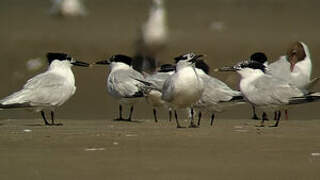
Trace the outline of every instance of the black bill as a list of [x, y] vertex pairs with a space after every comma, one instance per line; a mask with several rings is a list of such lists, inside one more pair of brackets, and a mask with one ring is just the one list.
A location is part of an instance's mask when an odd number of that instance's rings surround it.
[[85, 62], [74, 60], [70, 63], [76, 66], [89, 67], [89, 64]]
[[111, 63], [107, 60], [103, 60], [101, 61], [95, 62], [95, 64], [104, 65], [109, 65]]

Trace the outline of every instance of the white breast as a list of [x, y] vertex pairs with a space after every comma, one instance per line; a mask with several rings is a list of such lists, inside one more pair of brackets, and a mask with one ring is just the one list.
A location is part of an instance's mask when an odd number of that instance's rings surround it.
[[199, 100], [204, 89], [202, 80], [197, 75], [192, 67], [187, 67], [182, 69], [175, 74], [177, 77], [176, 81], [174, 83], [174, 97], [172, 102], [176, 107], [180, 108], [184, 108], [189, 107], [193, 104], [197, 102]]

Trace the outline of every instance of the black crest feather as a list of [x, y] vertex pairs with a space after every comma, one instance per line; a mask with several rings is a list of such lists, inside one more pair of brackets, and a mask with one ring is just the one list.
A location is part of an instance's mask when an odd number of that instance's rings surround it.
[[250, 60], [262, 63], [263, 64], [268, 60], [266, 55], [262, 52], [257, 52], [253, 54], [252, 54], [250, 58]]
[[206, 64], [204, 60], [200, 59], [201, 60], [197, 60], [195, 64], [196, 68], [201, 69], [207, 74], [209, 74], [210, 70], [210, 67]]
[[109, 60], [111, 61], [109, 62], [121, 62], [126, 64], [130, 66], [132, 65], [132, 58], [128, 56], [120, 54], [112, 56]]
[[47, 58], [50, 65], [52, 61], [57, 60], [63, 61], [64, 60], [69, 60], [70, 62], [71, 58], [68, 54], [64, 53], [58, 53], [52, 52], [48, 52], [47, 54]]

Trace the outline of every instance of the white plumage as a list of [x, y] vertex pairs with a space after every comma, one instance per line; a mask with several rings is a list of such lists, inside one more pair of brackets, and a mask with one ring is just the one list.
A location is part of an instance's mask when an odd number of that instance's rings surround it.
[[[132, 68], [132, 58], [124, 55], [115, 55], [107, 60], [96, 62], [96, 64], [106, 65], [110, 65], [110, 72], [107, 78], [107, 87], [108, 93], [119, 101], [119, 117], [115, 120], [124, 120], [131, 121], [133, 110], [133, 105], [140, 99], [138, 98], [144, 97], [144, 84], [137, 80], [145, 80], [142, 74]], [[131, 105], [130, 112], [128, 119], [122, 119], [122, 105]]]
[[65, 17], [71, 16], [69, 17], [83, 16], [87, 14], [86, 10], [82, 2], [82, 0], [52, 0], [53, 4], [53, 5], [50, 11], [52, 15], [57, 15]]
[[[73, 96], [76, 90], [75, 81], [74, 75], [71, 69], [72, 65], [88, 66], [88, 64], [79, 61], [75, 61], [70, 58], [67, 54], [59, 53], [48, 53], [47, 57], [50, 64], [47, 71], [36, 76], [28, 80], [22, 89], [5, 98], [0, 101], [0, 108], [4, 109], [15, 108], [25, 108], [30, 109], [37, 112], [41, 112], [46, 125], [55, 125], [54, 120], [53, 114], [57, 107], [61, 106], [63, 104], [72, 96]], [[48, 110], [51, 111], [52, 119], [52, 123], [50, 124], [47, 121], [44, 114], [44, 110]]]
[[[199, 100], [203, 92], [204, 88], [203, 82], [195, 70], [194, 64], [201, 55], [196, 55], [193, 53], [189, 53], [175, 58], [177, 62], [176, 67], [176, 72], [167, 79], [164, 83], [162, 89], [162, 99], [169, 104], [171, 108], [175, 109], [182, 109], [190, 107]], [[178, 129], [181, 127], [178, 121], [177, 114], [175, 110], [175, 116]], [[189, 126], [194, 127], [193, 120]]]

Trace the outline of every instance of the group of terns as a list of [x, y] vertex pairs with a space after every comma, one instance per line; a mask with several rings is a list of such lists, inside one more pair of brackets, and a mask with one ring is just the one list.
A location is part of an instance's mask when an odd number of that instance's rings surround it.
[[[107, 92], [119, 101], [119, 116], [116, 120], [132, 121], [133, 106], [140, 98], [146, 98], [148, 103], [154, 108], [155, 121], [157, 121], [155, 108], [164, 107], [174, 111], [177, 128], [183, 127], [178, 120], [177, 110], [189, 108], [192, 115], [189, 127], [198, 127], [200, 124], [201, 112], [210, 112], [212, 124], [215, 112], [220, 112], [231, 106], [247, 103], [266, 112], [275, 112], [276, 123], [272, 126], [278, 126], [282, 110], [286, 110], [289, 106], [316, 101], [320, 99], [320, 93], [313, 93], [308, 91], [318, 79], [310, 80], [311, 72], [311, 62], [309, 50], [303, 42], [295, 42], [289, 49], [286, 55], [281, 57], [277, 62], [266, 64], [266, 55], [260, 52], [254, 53], [251, 57], [232, 66], [227, 66], [216, 69], [216, 71], [236, 71], [241, 77], [239, 86], [241, 91], [233, 90], [223, 82], [209, 75], [209, 66], [205, 63], [204, 56], [193, 52], [184, 54], [174, 58], [174, 64], [164, 64], [153, 74], [142, 73], [132, 68], [133, 58], [120, 54], [114, 55], [107, 59], [90, 64], [76, 60], [64, 53], [47, 53], [49, 67], [47, 71], [29, 79], [21, 90], [1, 100], [0, 101], [0, 109], [22, 108], [31, 109], [37, 112], [41, 112], [45, 125], [61, 125], [54, 122], [54, 111], [71, 97], [76, 92], [75, 79], [71, 69], [72, 65], [88, 67], [95, 65], [104, 65], [109, 66], [110, 72], [107, 78]], [[128, 119], [122, 117], [122, 105], [131, 105]], [[196, 125], [193, 120], [193, 110], [198, 111], [199, 119]], [[47, 120], [45, 114], [46, 109], [51, 112], [51, 124]], [[265, 120], [263, 116], [261, 126]]]
[[[295, 42], [289, 47], [287, 52], [276, 61], [269, 63], [266, 55], [262, 52], [253, 53], [249, 58], [232, 66], [227, 66], [215, 69], [215, 71], [236, 71], [241, 77], [239, 86], [240, 90], [234, 90], [217, 78], [210, 76], [210, 67], [206, 62], [203, 55], [191, 52], [175, 57], [172, 64], [158, 65], [158, 55], [164, 47], [168, 39], [168, 34], [165, 9], [161, 0], [154, 0], [148, 20], [142, 27], [136, 45], [136, 51], [133, 57], [121, 54], [114, 55], [107, 59], [90, 64], [76, 60], [66, 53], [52, 52], [47, 53], [47, 58], [49, 65], [48, 70], [28, 80], [21, 90], [0, 100], [0, 109], [22, 108], [40, 112], [45, 125], [63, 125], [55, 122], [54, 111], [72, 96], [76, 90], [74, 74], [71, 69], [72, 65], [87, 67], [102, 65], [109, 66], [110, 72], [107, 78], [107, 92], [119, 101], [119, 117], [114, 120], [131, 121], [135, 103], [144, 97], [152, 107], [155, 121], [157, 122], [157, 108], [165, 108], [169, 110], [169, 120], [171, 121], [173, 111], [178, 129], [182, 127], [178, 119], [177, 109], [187, 109], [190, 114], [190, 128], [199, 127], [202, 113], [209, 113], [211, 126], [215, 118], [215, 114], [235, 105], [250, 104], [253, 108], [253, 118], [258, 119], [255, 109], [262, 109], [261, 126], [264, 126], [264, 121], [268, 119], [266, 112], [273, 112], [276, 122], [273, 126], [278, 126], [282, 111], [287, 112], [287, 108], [292, 105], [314, 102], [320, 99], [320, 93], [314, 93], [310, 91], [319, 78], [311, 79], [312, 64], [309, 50], [306, 44], [302, 42]], [[79, 0], [56, 0], [52, 12], [65, 16], [67, 12], [75, 14], [85, 12]], [[130, 105], [130, 112], [128, 118], [122, 117], [123, 105]], [[51, 119], [51, 124], [46, 117], [45, 111], [50, 111]], [[194, 111], [198, 113], [198, 123], [194, 122]]]

